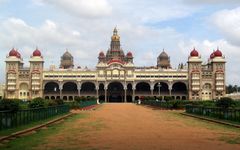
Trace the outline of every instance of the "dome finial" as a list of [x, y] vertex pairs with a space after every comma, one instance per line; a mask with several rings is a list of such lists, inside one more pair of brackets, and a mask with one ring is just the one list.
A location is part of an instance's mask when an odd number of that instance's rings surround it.
[[117, 35], [118, 33], [117, 27], [116, 25], [113, 31], [113, 35]]

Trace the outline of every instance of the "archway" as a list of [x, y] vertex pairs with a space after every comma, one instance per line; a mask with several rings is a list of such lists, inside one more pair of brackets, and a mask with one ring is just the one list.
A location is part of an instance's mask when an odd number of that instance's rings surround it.
[[58, 83], [54, 82], [49, 82], [45, 84], [44, 89], [44, 94], [48, 94], [59, 93], [60, 89], [59, 91], [59, 87]]
[[73, 82], [67, 82], [63, 84], [63, 86], [62, 93], [65, 94], [77, 94], [78, 93], [77, 84]]
[[187, 87], [185, 83], [181, 82], [177, 82], [173, 84], [172, 89], [172, 95], [177, 97], [175, 98], [177, 99], [182, 99], [180, 97], [184, 96], [187, 97]]
[[[156, 96], [160, 96], [158, 95], [163, 96], [168, 96], [169, 94], [169, 88], [167, 83], [164, 82], [159, 82], [155, 84], [154, 87], [154, 95]], [[160, 90], [159, 91], [159, 86], [160, 86]], [[158, 84], [160, 83], [160, 85]]]
[[81, 95], [86, 95], [84, 96], [89, 95], [95, 95], [96, 93], [96, 91], [95, 84], [91, 82], [84, 82], [83, 84], [82, 82], [81, 89]]
[[136, 89], [136, 95], [138, 95], [147, 96], [151, 94], [150, 85], [146, 82], [139, 82], [138, 84], [137, 82]]
[[111, 102], [123, 102], [124, 100], [124, 92], [123, 85], [119, 82], [113, 82], [109, 84], [108, 87], [108, 101]]

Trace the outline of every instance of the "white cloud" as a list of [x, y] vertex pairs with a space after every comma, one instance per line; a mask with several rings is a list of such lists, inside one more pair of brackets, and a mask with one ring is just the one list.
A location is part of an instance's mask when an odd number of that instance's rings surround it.
[[209, 4], [220, 5], [239, 4], [240, 2], [239, 0], [226, 0], [228, 1], [224, 0], [183, 0], [183, 2], [191, 4]]
[[112, 8], [109, 4], [107, 0], [35, 0], [35, 3], [43, 5], [44, 4], [50, 4], [54, 6], [60, 10], [62, 10], [73, 15], [80, 17], [91, 17], [95, 18], [96, 17], [100, 17], [107, 16], [111, 14]]
[[215, 28], [230, 42], [236, 45], [239, 45], [240, 47], [240, 7], [230, 10], [222, 10], [218, 12], [217, 12], [210, 17], [209, 22], [210, 23], [212, 23], [214, 27], [212, 28]]

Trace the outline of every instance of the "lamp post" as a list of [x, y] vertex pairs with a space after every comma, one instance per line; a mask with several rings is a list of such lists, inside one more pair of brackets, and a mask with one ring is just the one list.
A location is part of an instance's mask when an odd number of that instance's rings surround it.
[[161, 83], [159, 81], [158, 85], [159, 89], [159, 97], [160, 95], [160, 91]]

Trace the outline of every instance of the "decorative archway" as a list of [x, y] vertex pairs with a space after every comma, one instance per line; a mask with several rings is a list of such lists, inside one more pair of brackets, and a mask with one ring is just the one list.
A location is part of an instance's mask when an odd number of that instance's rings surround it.
[[52, 82], [47, 82], [44, 87], [44, 94], [48, 94], [59, 93], [60, 89], [59, 91], [59, 84], [55, 82], [51, 81]]
[[63, 84], [63, 86], [62, 93], [65, 94], [77, 94], [78, 92], [77, 84], [73, 82], [67, 82]]
[[172, 95], [175, 96], [176, 99], [182, 99], [180, 97], [184, 96], [187, 97], [187, 93], [188, 93], [187, 89], [187, 85], [185, 83], [181, 82], [175, 82], [172, 87]]
[[107, 94], [108, 92], [107, 96], [108, 94], [108, 102], [124, 102], [124, 90], [123, 85], [119, 82], [112, 82], [108, 85], [108, 89]]
[[151, 94], [150, 85], [149, 83], [145, 82], [140, 82], [136, 84], [136, 95], [146, 95], [146, 96]]
[[95, 84], [91, 82], [84, 82], [83, 84], [82, 82], [81, 89], [81, 95], [95, 95], [96, 93], [96, 91]]
[[[164, 82], [157, 82], [154, 86], [154, 90], [153, 91], [155, 96], [159, 96], [160, 93], [160, 96], [165, 95], [163, 96], [168, 96], [169, 94], [169, 89], [168, 84]], [[160, 86], [160, 90], [159, 91], [159, 86]], [[160, 83], [160, 85], [158, 84]]]

